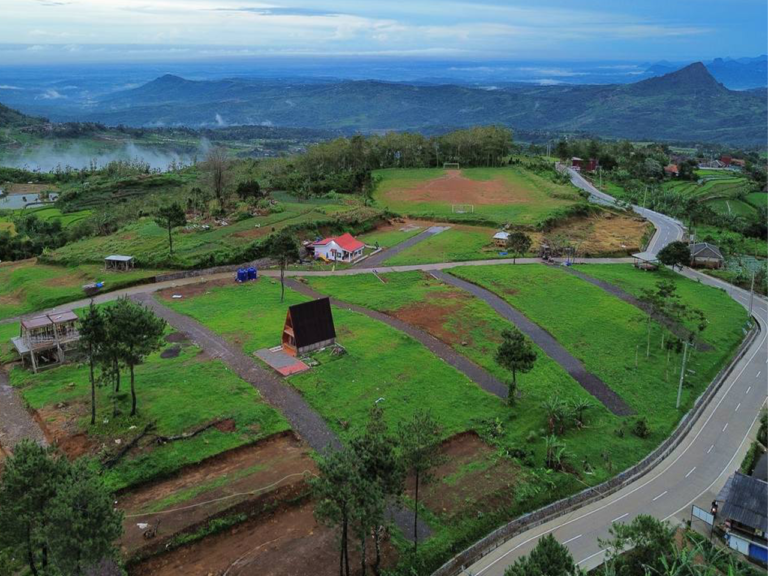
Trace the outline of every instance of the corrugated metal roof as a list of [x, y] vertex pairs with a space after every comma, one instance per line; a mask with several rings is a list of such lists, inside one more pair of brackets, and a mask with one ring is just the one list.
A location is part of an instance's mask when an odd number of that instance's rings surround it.
[[105, 260], [109, 261], [126, 262], [133, 260], [133, 256], [119, 255], [110, 255], [105, 258]]
[[708, 250], [712, 253], [718, 258], [723, 259], [722, 254], [717, 246], [710, 244], [706, 242], [694, 243], [690, 248], [691, 255], [694, 257], [701, 255], [701, 253]]
[[768, 482], [736, 472], [728, 481], [726, 485], [720, 493], [725, 503], [718, 515], [724, 519], [734, 520], [746, 526], [768, 532]]
[[22, 326], [27, 329], [31, 329], [43, 327], [49, 325], [53, 323], [48, 316], [40, 316], [29, 319], [23, 320], [21, 322]]
[[59, 313], [52, 313], [47, 316], [56, 324], [66, 322], [78, 320], [78, 316], [74, 312], [70, 311]]
[[632, 254], [633, 257], [643, 261], [652, 262], [657, 262], [658, 259], [656, 254], [647, 251], [643, 252]]

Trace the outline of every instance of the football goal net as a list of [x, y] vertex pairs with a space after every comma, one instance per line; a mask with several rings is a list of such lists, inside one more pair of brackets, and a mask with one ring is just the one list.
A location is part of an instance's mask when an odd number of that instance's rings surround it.
[[455, 170], [459, 170], [460, 168], [460, 164], [458, 163], [446, 162], [443, 164], [443, 168], [446, 169]]
[[474, 213], [474, 204], [452, 204], [452, 213], [459, 214]]

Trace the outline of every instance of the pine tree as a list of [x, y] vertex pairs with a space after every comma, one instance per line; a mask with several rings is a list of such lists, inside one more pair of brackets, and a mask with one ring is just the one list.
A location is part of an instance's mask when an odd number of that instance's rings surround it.
[[173, 256], [173, 245], [172, 230], [173, 228], [186, 225], [187, 221], [185, 212], [179, 203], [175, 202], [171, 204], [160, 208], [155, 216], [155, 222], [159, 226], [167, 229], [169, 244], [169, 253]]
[[80, 337], [79, 344], [81, 350], [86, 354], [89, 364], [89, 376], [91, 388], [91, 425], [94, 425], [96, 421], [96, 385], [94, 372], [96, 364], [102, 354], [104, 345], [107, 338], [107, 332], [104, 318], [100, 311], [92, 301], [85, 316], [79, 322], [78, 329]]

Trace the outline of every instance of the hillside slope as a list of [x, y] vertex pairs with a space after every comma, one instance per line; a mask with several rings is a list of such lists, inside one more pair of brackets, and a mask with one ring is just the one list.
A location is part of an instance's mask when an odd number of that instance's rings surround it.
[[697, 63], [666, 75], [627, 85], [541, 86], [522, 84], [494, 90], [452, 85], [414, 85], [373, 81], [332, 81], [296, 82], [285, 80], [232, 79], [216, 81], [191, 81], [169, 74], [138, 88], [114, 94], [103, 100], [86, 119], [112, 124], [212, 126], [226, 124], [248, 124], [370, 131], [389, 130], [422, 130], [499, 123], [524, 130], [584, 131], [604, 136], [635, 139], [688, 140], [750, 144], [765, 144], [764, 127], [768, 118], [765, 94], [758, 91], [738, 92], [729, 90], [716, 81], [703, 64]]

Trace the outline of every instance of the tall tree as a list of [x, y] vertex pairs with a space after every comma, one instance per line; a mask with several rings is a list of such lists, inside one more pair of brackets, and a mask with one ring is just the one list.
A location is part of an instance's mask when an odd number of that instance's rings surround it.
[[244, 201], [251, 200], [257, 200], [263, 196], [260, 184], [257, 180], [253, 179], [251, 180], [243, 181], [238, 184], [236, 190], [237, 195]]
[[532, 241], [530, 237], [524, 233], [519, 231], [515, 231], [510, 233], [507, 239], [506, 244], [507, 250], [513, 254], [513, 264], [515, 264], [517, 256], [523, 256], [529, 251], [532, 244]]
[[298, 243], [294, 235], [287, 231], [283, 230], [273, 237], [270, 247], [270, 256], [279, 262], [280, 269], [281, 291], [281, 303], [284, 299], [284, 281], [285, 269], [289, 263], [299, 258], [299, 252]]
[[502, 341], [496, 353], [495, 359], [498, 364], [512, 373], [512, 378], [509, 384], [508, 402], [511, 406], [515, 401], [515, 396], [517, 389], [517, 373], [527, 373], [531, 371], [535, 363], [537, 355], [530, 340], [521, 332], [515, 326], [510, 329], [506, 329], [502, 331]]
[[52, 562], [61, 574], [82, 575], [89, 568], [108, 558], [116, 558], [117, 552], [113, 543], [122, 533], [122, 513], [114, 509], [114, 500], [101, 478], [86, 459], [80, 459], [74, 463], [57, 488], [56, 495], [51, 501], [46, 513], [48, 519], [46, 529], [46, 539], [50, 546]]
[[314, 513], [320, 522], [340, 529], [340, 548], [339, 571], [340, 576], [349, 576], [350, 572], [348, 547], [350, 523], [355, 515], [355, 507], [359, 485], [362, 481], [359, 464], [352, 450], [347, 447], [333, 452], [327, 456], [321, 457], [318, 462], [318, 476], [311, 481], [313, 493], [317, 502]]
[[687, 243], [679, 241], [675, 241], [665, 246], [657, 255], [659, 261], [663, 264], [674, 268], [677, 267], [681, 269], [685, 266], [689, 265], [691, 260], [691, 255], [689, 247]]
[[123, 359], [129, 370], [132, 403], [131, 416], [136, 415], [137, 403], [135, 388], [135, 366], [141, 364], [148, 355], [160, 347], [162, 339], [166, 326], [166, 322], [158, 317], [149, 309], [134, 303], [125, 298], [121, 298], [115, 306], [116, 311], [113, 319], [116, 323], [116, 330], [120, 335], [121, 347]]
[[608, 550], [608, 561], [616, 570], [616, 574], [651, 574], [662, 573], [665, 561], [670, 562], [674, 553], [673, 548], [674, 530], [668, 523], [656, 519], [648, 515], [639, 515], [630, 524], [616, 523], [610, 529], [611, 538], [605, 541], [599, 540], [600, 547]]
[[540, 539], [530, 554], [519, 559], [505, 571], [505, 576], [580, 576], [584, 574], [577, 566], [569, 550], [555, 539], [552, 535], [548, 534]]
[[427, 481], [431, 478], [431, 470], [436, 465], [439, 454], [440, 427], [429, 411], [420, 410], [415, 413], [412, 419], [401, 425], [400, 432], [400, 443], [403, 461], [407, 471], [413, 475], [415, 482], [414, 515], [414, 551], [418, 551], [418, 527], [419, 493], [422, 482]]
[[46, 572], [49, 564], [49, 549], [45, 535], [48, 518], [46, 514], [56, 494], [57, 488], [66, 476], [68, 464], [66, 459], [55, 456], [53, 449], [42, 447], [30, 440], [22, 440], [14, 449], [13, 455], [6, 460], [0, 484], [0, 549], [11, 551], [12, 555], [24, 559], [31, 573], [36, 576]]
[[155, 222], [159, 226], [167, 229], [169, 245], [169, 253], [173, 255], [173, 243], [172, 232], [173, 228], [183, 226], [187, 223], [186, 215], [180, 204], [174, 202], [159, 209], [155, 216]]
[[92, 301], [85, 316], [80, 319], [78, 324], [78, 329], [80, 337], [79, 343], [80, 349], [87, 355], [89, 366], [89, 376], [91, 388], [91, 425], [95, 425], [96, 419], [96, 391], [95, 366], [102, 354], [104, 344], [107, 338], [107, 330], [104, 318], [100, 311]]
[[[380, 572], [381, 559], [380, 540], [384, 522], [385, 502], [394, 500], [402, 494], [404, 481], [405, 470], [397, 452], [398, 445], [397, 440], [390, 432], [384, 418], [384, 412], [380, 407], [375, 406], [370, 410], [369, 419], [363, 434], [352, 439], [350, 444], [361, 467], [361, 473], [371, 489], [357, 508], [362, 511], [360, 524], [363, 537], [367, 535], [369, 531], [373, 531], [376, 555], [373, 572], [378, 576]], [[365, 571], [365, 554], [363, 554], [363, 574]], [[365, 551], [365, 539], [363, 539], [361, 550]]]
[[224, 148], [219, 146], [211, 149], [206, 156], [203, 166], [213, 192], [219, 202], [220, 208], [224, 210], [225, 202], [225, 195], [230, 176], [230, 161], [227, 152]]

